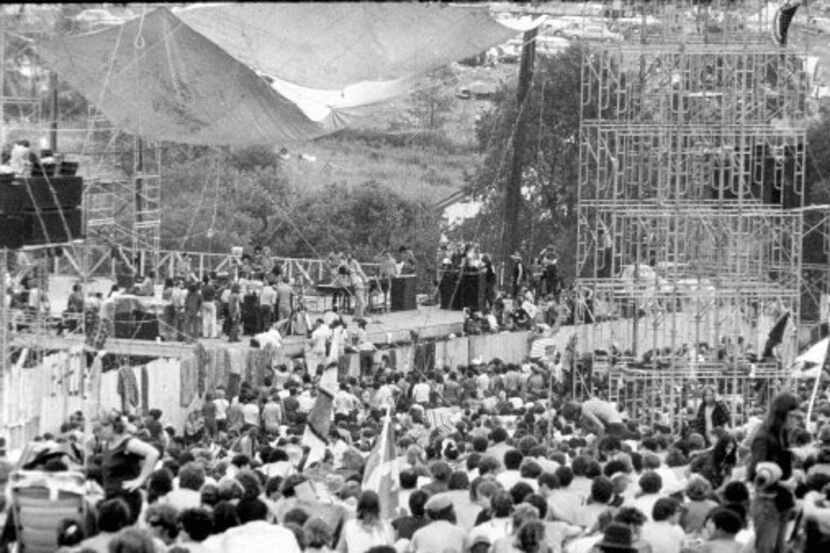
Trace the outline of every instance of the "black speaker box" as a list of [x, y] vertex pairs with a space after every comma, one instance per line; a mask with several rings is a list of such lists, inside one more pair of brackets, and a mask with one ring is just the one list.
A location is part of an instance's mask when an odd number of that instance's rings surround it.
[[26, 244], [33, 245], [51, 243], [60, 243], [82, 238], [82, 214], [79, 208], [60, 210], [44, 210], [38, 213], [32, 210], [24, 210], [23, 215], [24, 239]]
[[390, 298], [390, 311], [396, 311], [415, 310], [417, 306], [416, 301], [416, 277], [398, 277], [391, 279]]
[[25, 202], [24, 209], [34, 209], [35, 205], [42, 209], [64, 209], [80, 207], [82, 201], [83, 181], [80, 177], [54, 177], [50, 178], [38, 177], [31, 177], [27, 179], [17, 179], [15, 184], [20, 186]]
[[0, 215], [0, 247], [4, 247], [12, 249], [16, 249], [20, 248], [24, 245], [25, 241], [24, 221], [22, 216], [4, 215]]
[[460, 296], [456, 291], [459, 273], [455, 271], [448, 271], [443, 273], [439, 286], [440, 306], [441, 309], [450, 310], [459, 310], [460, 299], [453, 296]]
[[469, 308], [473, 311], [479, 311], [483, 309], [484, 303], [484, 295], [486, 287], [485, 282], [485, 274], [477, 272], [473, 273], [463, 273], [462, 280], [459, 290], [461, 301], [461, 308], [465, 307]]
[[12, 182], [11, 175], [0, 175], [0, 213], [12, 215], [19, 215], [26, 205], [31, 204], [28, 199], [26, 189]]

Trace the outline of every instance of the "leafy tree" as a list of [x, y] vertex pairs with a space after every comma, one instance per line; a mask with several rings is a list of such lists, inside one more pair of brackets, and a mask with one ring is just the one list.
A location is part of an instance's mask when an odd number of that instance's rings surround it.
[[[526, 131], [529, 137], [524, 150], [515, 154], [523, 157], [523, 199], [520, 211], [520, 235], [525, 237], [524, 248], [528, 254], [534, 254], [550, 243], [557, 247], [561, 274], [568, 280], [574, 275], [577, 219], [578, 139], [580, 116], [580, 72], [582, 53], [581, 46], [574, 45], [558, 55], [551, 57], [537, 57], [531, 87], [522, 110], [529, 116]], [[484, 160], [467, 178], [467, 191], [475, 198], [483, 201], [484, 205], [478, 216], [465, 222], [456, 232], [458, 237], [478, 240], [486, 251], [499, 252], [501, 245], [504, 209], [503, 194], [512, 161], [512, 141], [519, 112], [514, 83], [502, 86], [496, 95], [492, 108], [483, 114], [476, 126], [477, 143]]]
[[456, 100], [453, 92], [453, 88], [457, 81], [456, 76], [449, 68], [445, 67], [437, 70], [428, 76], [430, 83], [426, 86], [414, 92], [411, 97], [411, 107], [408, 112], [418, 122], [418, 126], [422, 129], [432, 131], [441, 130], [449, 118]]
[[805, 204], [825, 204], [830, 203], [830, 106], [825, 106], [819, 113], [819, 118], [809, 127], [807, 136], [806, 165], [805, 169], [806, 193]]
[[313, 190], [300, 190], [293, 187], [277, 165], [271, 163], [259, 164], [268, 158], [257, 148], [233, 153], [214, 149], [209, 155], [190, 158], [178, 151], [183, 160], [165, 169], [164, 212], [162, 234], [163, 247], [207, 251], [227, 252], [233, 246], [268, 246], [275, 254], [298, 257], [323, 257], [334, 250], [350, 250], [359, 260], [374, 260], [382, 251], [410, 245], [419, 259], [422, 289], [427, 289], [434, 270], [434, 254], [441, 227], [440, 216], [428, 205], [402, 197], [385, 185], [371, 181], [352, 188], [336, 183]]

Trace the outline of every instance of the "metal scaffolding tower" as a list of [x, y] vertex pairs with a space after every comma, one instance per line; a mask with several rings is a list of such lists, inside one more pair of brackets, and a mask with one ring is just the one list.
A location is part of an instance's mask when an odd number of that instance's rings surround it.
[[[643, 13], [637, 43], [599, 45], [583, 57], [582, 74], [577, 263], [578, 320], [588, 323], [580, 338], [583, 350], [609, 350], [612, 344], [636, 358], [648, 352], [655, 369], [658, 349], [673, 370], [686, 366], [690, 356], [675, 353], [696, 351], [702, 342], [715, 349], [724, 343], [749, 343], [751, 349], [762, 348], [749, 335], [760, 332], [758, 321], [761, 314], [774, 321], [788, 311], [796, 324], [799, 320], [802, 258], [805, 145], [808, 84], [804, 55], [773, 43], [769, 23], [747, 16], [747, 11], [761, 2], [714, 2], [703, 5], [681, 2]], [[797, 337], [794, 331], [784, 336], [785, 357], [795, 350]], [[660, 24], [646, 24], [646, 17], [656, 15]]]
[[[0, 146], [8, 147], [14, 141], [26, 139], [37, 149], [51, 148], [66, 160], [78, 162], [78, 174], [84, 178], [83, 217], [82, 234], [67, 242], [24, 247], [25, 257], [12, 250], [0, 250], [0, 277], [3, 281], [0, 310], [0, 436], [22, 438], [21, 429], [16, 427], [9, 399], [16, 381], [10, 348], [12, 331], [25, 328], [30, 333], [46, 335], [46, 314], [39, 310], [36, 319], [19, 324], [12, 315], [7, 298], [8, 284], [27, 276], [39, 292], [48, 292], [48, 274], [53, 262], [57, 265], [58, 255], [74, 268], [80, 280], [86, 281], [96, 268], [106, 267], [100, 257], [90, 259], [90, 251], [102, 251], [127, 266], [126, 272], [143, 274], [144, 268], [158, 265], [160, 243], [161, 147], [122, 132], [77, 96], [72, 107], [75, 114], [61, 113], [58, 91], [59, 76], [49, 72], [37, 58], [38, 40], [64, 31], [63, 7], [49, 4], [46, 15], [36, 4], [22, 5], [0, 9]], [[43, 351], [36, 351], [30, 361], [36, 363]], [[28, 258], [25, 264], [18, 264], [17, 259]]]

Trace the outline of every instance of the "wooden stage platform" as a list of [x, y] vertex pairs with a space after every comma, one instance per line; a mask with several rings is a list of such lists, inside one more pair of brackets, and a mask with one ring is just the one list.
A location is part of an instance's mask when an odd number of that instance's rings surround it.
[[[438, 306], [423, 306], [416, 310], [376, 314], [366, 317], [369, 322], [367, 329], [370, 341], [377, 343], [408, 341], [413, 330], [422, 338], [443, 337], [452, 334], [460, 335], [464, 318], [460, 311], [441, 310]], [[192, 354], [192, 343], [137, 340], [115, 338], [109, 337], [106, 343], [106, 351], [118, 355], [178, 358]], [[12, 344], [18, 347], [41, 348], [47, 350], [62, 350], [82, 346], [85, 338], [80, 335], [64, 337], [20, 333], [12, 336]], [[222, 348], [249, 348], [250, 337], [241, 337], [241, 343], [230, 344], [224, 339], [201, 339], [200, 341], [207, 349]], [[292, 356], [302, 353], [305, 341], [302, 336], [286, 336], [284, 340], [284, 350], [286, 355]], [[343, 317], [351, 329], [352, 317], [347, 315]], [[319, 314], [312, 314], [313, 320]]]

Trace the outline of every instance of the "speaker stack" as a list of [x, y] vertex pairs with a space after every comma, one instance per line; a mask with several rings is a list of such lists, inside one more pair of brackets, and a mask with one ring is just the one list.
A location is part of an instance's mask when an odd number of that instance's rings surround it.
[[417, 308], [416, 301], [416, 278], [413, 274], [412, 276], [402, 276], [391, 279], [390, 296], [390, 311], [396, 311], [414, 310]]
[[461, 310], [466, 307], [474, 311], [480, 311], [484, 305], [484, 294], [486, 289], [485, 276], [483, 272], [472, 272], [444, 271], [439, 285], [440, 303], [441, 309], [454, 310]]
[[33, 174], [38, 175], [26, 178], [16, 178], [12, 175], [0, 175], [0, 247], [17, 248], [27, 245], [38, 245], [50, 243], [60, 243], [82, 238], [82, 214], [81, 209], [83, 185], [82, 178], [73, 175], [78, 165], [70, 163], [65, 168], [63, 163], [58, 175], [54, 175], [54, 166], [39, 167]]

